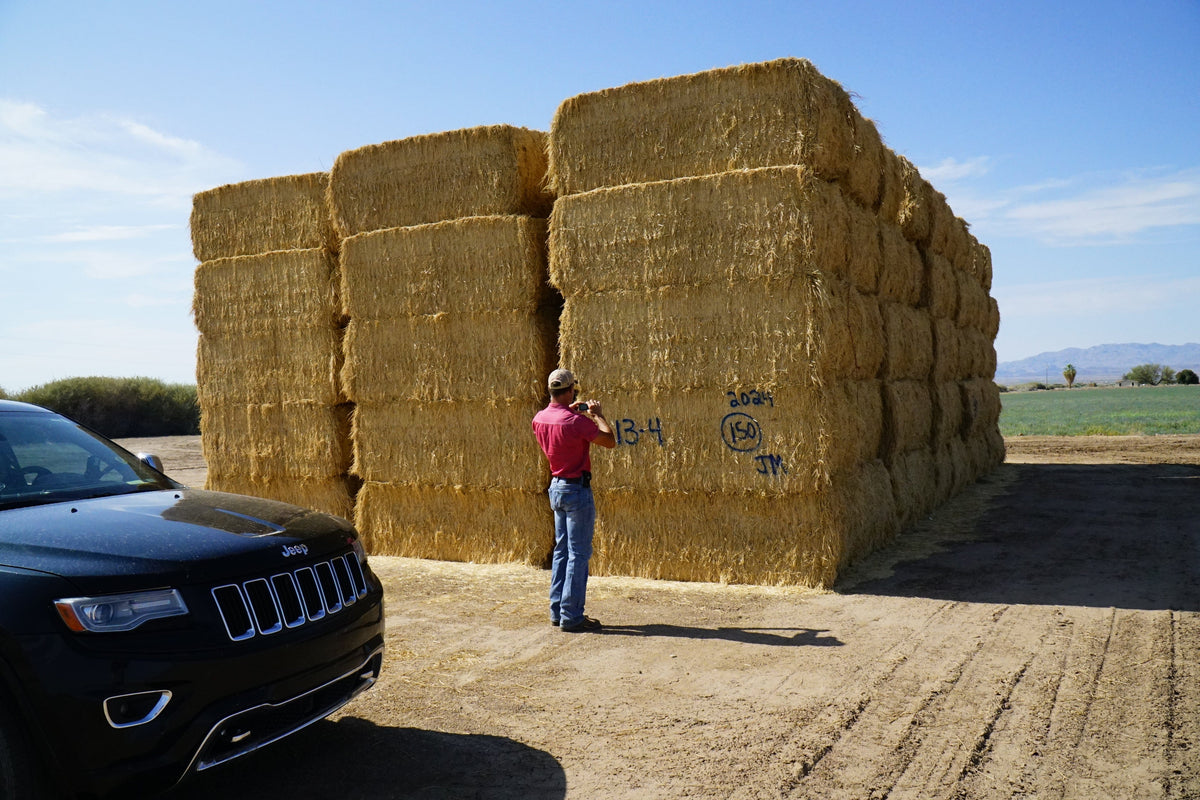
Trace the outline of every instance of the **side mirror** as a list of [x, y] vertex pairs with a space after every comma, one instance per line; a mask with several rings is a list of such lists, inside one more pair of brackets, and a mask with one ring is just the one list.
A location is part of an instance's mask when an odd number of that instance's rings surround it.
[[162, 460], [156, 455], [148, 453], [137, 453], [137, 458], [144, 463], [162, 474], [164, 471]]

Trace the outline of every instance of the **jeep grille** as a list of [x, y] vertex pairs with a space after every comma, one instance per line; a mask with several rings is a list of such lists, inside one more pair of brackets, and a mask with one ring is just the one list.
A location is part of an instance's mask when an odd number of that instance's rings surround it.
[[368, 592], [361, 564], [353, 554], [346, 554], [326, 561], [265, 577], [214, 587], [212, 593], [228, 635], [232, 641], [241, 641], [298, 627], [336, 613], [355, 602]]

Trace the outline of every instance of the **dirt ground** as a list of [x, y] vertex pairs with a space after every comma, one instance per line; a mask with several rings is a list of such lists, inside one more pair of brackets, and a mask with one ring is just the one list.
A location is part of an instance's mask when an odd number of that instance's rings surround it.
[[[593, 577], [587, 612], [605, 622], [601, 634], [563, 634], [547, 624], [545, 571], [520, 566], [468, 565], [382, 557], [371, 558], [387, 589], [388, 651], [381, 683], [335, 716], [273, 747], [182, 784], [171, 797], [342, 798], [843, 798], [850, 799], [1077, 798], [1200, 798], [1200, 522], [1200, 437], [1010, 438], [1008, 462], [884, 549], [849, 569], [833, 592]], [[203, 466], [194, 439], [147, 442], [183, 482], [202, 486]]]

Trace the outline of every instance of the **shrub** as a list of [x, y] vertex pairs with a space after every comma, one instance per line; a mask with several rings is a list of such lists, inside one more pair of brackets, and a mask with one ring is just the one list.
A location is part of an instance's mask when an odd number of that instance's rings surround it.
[[1179, 371], [1176, 378], [1177, 383], [1183, 385], [1195, 385], [1200, 384], [1200, 376], [1198, 376], [1196, 372], [1190, 369], [1184, 369]]
[[32, 388], [20, 393], [15, 399], [40, 405], [67, 416], [111, 438], [177, 435], [194, 435], [199, 433], [199, 409], [195, 385], [166, 384], [159, 380], [141, 377], [128, 378], [85, 377], [60, 380]]

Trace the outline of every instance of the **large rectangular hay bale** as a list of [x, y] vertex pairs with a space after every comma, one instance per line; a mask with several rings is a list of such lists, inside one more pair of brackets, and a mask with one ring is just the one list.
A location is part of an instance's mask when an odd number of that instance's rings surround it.
[[346, 330], [342, 381], [348, 398], [357, 403], [374, 403], [391, 400], [480, 402], [485, 401], [510, 401], [540, 402], [546, 394], [545, 380], [556, 361], [555, 338], [557, 331], [553, 320], [519, 311], [453, 311], [381, 320], [352, 320]]
[[619, 385], [629, 390], [646, 391], [662, 388], [672, 391], [757, 385], [807, 384], [818, 377], [823, 380], [875, 378], [883, 358], [884, 342], [879, 303], [835, 278], [812, 275], [792, 281], [747, 280], [732, 286], [723, 284], [671, 285], [655, 289], [579, 292], [567, 299], [561, 320], [560, 345], [563, 362], [586, 367], [592, 387], [608, 389]]
[[928, 377], [933, 366], [935, 354], [932, 322], [927, 310], [892, 302], [882, 302], [880, 306], [883, 322], [883, 339], [885, 343], [885, 356], [883, 360], [883, 376], [890, 380], [922, 380]]
[[901, 230], [895, 226], [885, 223], [880, 225], [880, 235], [882, 258], [878, 282], [878, 293], [881, 298], [912, 306], [918, 305], [924, 292], [925, 266], [917, 246], [905, 238]]
[[342, 367], [342, 332], [322, 321], [316, 324], [270, 320], [259, 320], [244, 324], [224, 335], [201, 334], [198, 338], [197, 357], [197, 382], [199, 395], [212, 401], [269, 403], [291, 401], [311, 401], [334, 405], [344, 401], [339, 374]]
[[494, 563], [516, 562], [539, 566], [546, 565], [554, 542], [554, 523], [545, 492], [456, 486], [438, 487], [384, 483], [367, 481], [358, 493], [355, 512], [355, 522], [370, 553], [442, 560]]
[[586, 291], [637, 290], [679, 284], [719, 283], [732, 288], [759, 278], [787, 282], [813, 272], [844, 276], [847, 270], [850, 213], [838, 188], [815, 177], [810, 169], [789, 167], [742, 171], [604, 189], [560, 199], [555, 205], [550, 224], [550, 281], [567, 297]]
[[275, 251], [319, 248], [337, 250], [337, 240], [326, 198], [329, 174], [323, 172], [255, 180], [222, 186], [194, 195], [190, 223], [194, 255], [201, 263], [220, 258], [260, 254]]
[[547, 488], [548, 473], [530, 425], [539, 405], [528, 402], [421, 402], [361, 403], [355, 406], [352, 435], [354, 454], [352, 473], [366, 481], [431, 486], [464, 486], [485, 489], [512, 489], [534, 492]]
[[344, 313], [355, 319], [383, 319], [445, 311], [522, 310], [532, 314], [550, 302], [546, 258], [546, 220], [524, 216], [492, 216], [469, 218], [359, 234], [344, 240], [340, 257]]
[[330, 173], [329, 202], [336, 228], [343, 238], [365, 232], [476, 216], [513, 215], [546, 216], [554, 199], [545, 189], [546, 156], [544, 132], [504, 125], [497, 125], [437, 133], [381, 143], [344, 152], [338, 156]]
[[846, 179], [862, 205], [873, 208], [878, 196], [881, 143], [875, 130], [857, 112], [848, 93], [805, 60], [789, 58], [631, 84], [568, 98], [557, 109], [550, 132], [550, 183], [560, 197], [608, 187], [782, 165], [806, 165], [824, 180]]
[[608, 491], [597, 494], [598, 522], [591, 568], [594, 574], [617, 574], [659, 579], [831, 587], [839, 568], [893, 537], [898, 527], [889, 474], [880, 461], [872, 461], [833, 481], [830, 491], [818, 494], [760, 496], [752, 493]]
[[346, 474], [350, 466], [350, 407], [306, 402], [291, 402], [246, 404], [201, 402], [202, 448], [206, 464], [218, 473], [233, 473], [258, 478], [328, 478]]
[[956, 319], [959, 292], [957, 274], [952, 264], [943, 257], [931, 252], [923, 253], [925, 268], [925, 279], [923, 304], [928, 308], [931, 315], [937, 319]]
[[902, 526], [906, 526], [928, 514], [937, 505], [938, 482], [936, 460], [931, 447], [924, 445], [893, 455], [889, 468], [896, 511]]
[[[620, 387], [604, 387], [605, 413], [616, 434], [619, 446], [592, 458], [597, 487], [629, 491], [699, 491], [757, 495], [820, 494], [830, 491], [831, 475], [847, 472], [878, 456], [884, 423], [880, 385], [877, 381], [847, 382], [816, 386], [786, 386], [767, 391], [744, 385], [741, 390], [668, 391], [657, 396]], [[578, 374], [583, 386], [589, 385], [590, 372]]]
[[920, 380], [892, 381], [883, 383], [884, 459], [891, 466], [895, 457], [903, 452], [927, 445], [931, 443], [934, 416], [932, 395], [929, 384], [921, 379]]
[[304, 249], [216, 259], [198, 264], [194, 274], [193, 314], [196, 327], [203, 334], [229, 335], [246, 324], [267, 320], [292, 321], [305, 326], [320, 324], [335, 328], [341, 321], [341, 304], [338, 298], [339, 279], [336, 260], [328, 250]]

